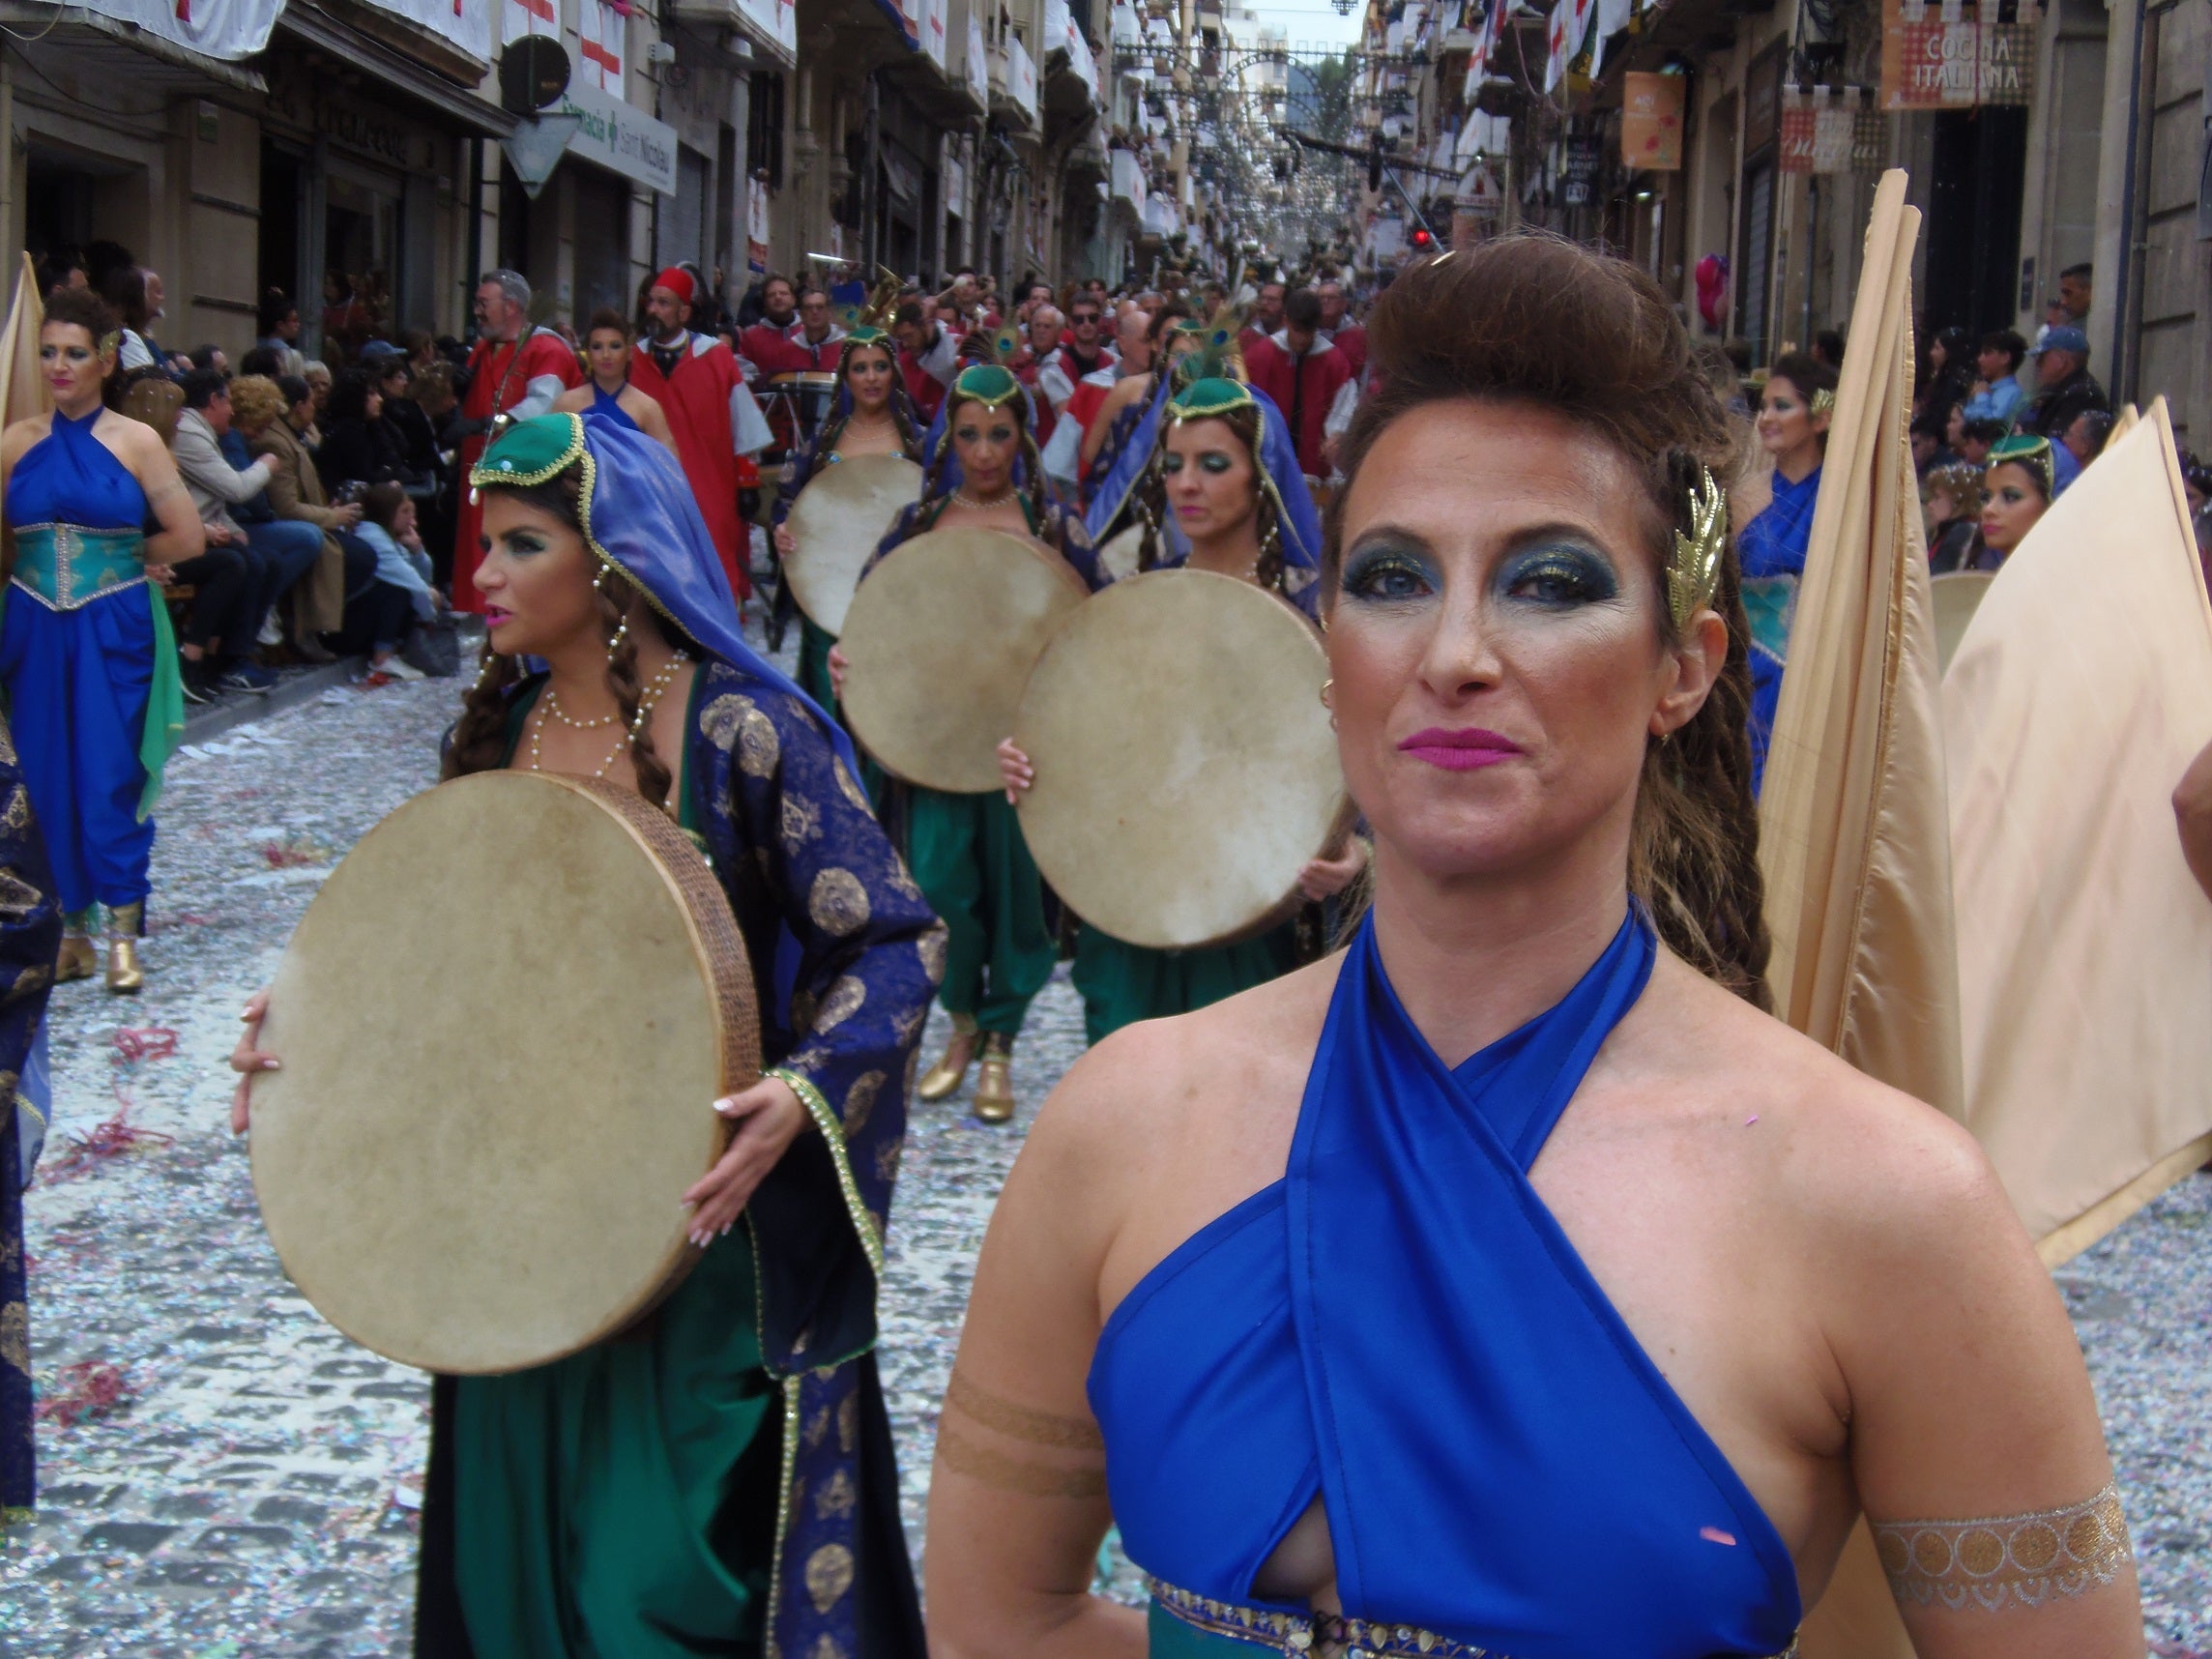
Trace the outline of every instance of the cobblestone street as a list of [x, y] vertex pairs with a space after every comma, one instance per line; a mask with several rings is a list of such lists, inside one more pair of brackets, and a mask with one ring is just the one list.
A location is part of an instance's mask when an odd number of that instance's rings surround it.
[[[422, 1376], [366, 1354], [328, 1328], [284, 1281], [259, 1223], [245, 1149], [226, 1132], [227, 1056], [246, 996], [266, 978], [315, 887], [363, 831], [434, 777], [437, 738], [457, 705], [457, 682], [345, 690], [187, 750], [174, 765], [160, 821], [147, 993], [132, 1003], [79, 983], [57, 994], [52, 1021], [58, 1122], [28, 1205], [35, 1365], [43, 1405], [41, 1514], [0, 1556], [0, 1653], [25, 1659], [78, 1655], [257, 1659], [406, 1653], [427, 1391]], [[2059, 1275], [2098, 1385], [2144, 1578], [2148, 1636], [2167, 1659], [2212, 1653], [2212, 1420], [2204, 1333], [2212, 1291], [2212, 1180], [2197, 1176]], [[1062, 974], [1039, 1000], [1015, 1064], [1025, 1109], [1009, 1127], [980, 1126], [958, 1101], [916, 1109], [893, 1218], [882, 1357], [902, 1450], [910, 1538], [919, 1552], [929, 1448], [976, 1246], [1031, 1111], [1081, 1048], [1080, 1007]]]

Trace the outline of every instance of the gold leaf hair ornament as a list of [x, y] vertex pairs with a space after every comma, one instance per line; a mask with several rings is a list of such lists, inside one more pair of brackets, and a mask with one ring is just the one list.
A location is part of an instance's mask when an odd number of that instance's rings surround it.
[[1710, 604], [1715, 592], [1729, 527], [1727, 496], [1708, 466], [1700, 465], [1698, 481], [1688, 492], [1690, 533], [1674, 532], [1673, 554], [1667, 572], [1671, 616], [1678, 632], [1699, 610]]
[[120, 348], [122, 334], [120, 330], [111, 330], [100, 337], [96, 345], [96, 355], [102, 356], [114, 355]]
[[1830, 389], [1821, 389], [1814, 391], [1809, 400], [1810, 413], [1816, 417], [1832, 415], [1835, 404], [1835, 392]]

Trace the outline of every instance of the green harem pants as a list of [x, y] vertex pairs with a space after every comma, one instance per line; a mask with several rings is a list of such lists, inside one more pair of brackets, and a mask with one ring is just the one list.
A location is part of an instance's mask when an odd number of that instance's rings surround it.
[[1298, 965], [1297, 925], [1295, 918], [1258, 936], [1233, 944], [1183, 950], [1166, 950], [1131, 946], [1086, 923], [1079, 927], [1071, 978], [1083, 999], [1087, 1038], [1092, 1045], [1127, 1024], [1189, 1012], [1275, 978]]
[[909, 790], [909, 861], [913, 876], [949, 932], [946, 968], [938, 998], [949, 1013], [974, 1016], [980, 1031], [1012, 1038], [1019, 1033], [1029, 1003], [1049, 978], [1057, 952], [1044, 917], [1042, 882], [1023, 836], [1016, 811], [1001, 793], [952, 794], [917, 787]]

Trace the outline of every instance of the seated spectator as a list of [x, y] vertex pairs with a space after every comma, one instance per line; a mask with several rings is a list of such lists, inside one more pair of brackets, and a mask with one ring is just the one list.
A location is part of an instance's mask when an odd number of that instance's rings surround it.
[[1984, 499], [1982, 470], [1972, 465], [1959, 463], [1933, 469], [1924, 480], [1922, 495], [1930, 571], [1937, 575], [1965, 568], [1975, 552]]
[[302, 368], [301, 375], [310, 389], [312, 407], [312, 418], [302, 435], [310, 452], [319, 449], [329, 401], [335, 383], [333, 370], [321, 361], [307, 360]]
[[[310, 525], [276, 520], [260, 501], [277, 464], [268, 456], [240, 466], [223, 449], [234, 420], [230, 389], [221, 375], [211, 369], [194, 369], [183, 381], [184, 401], [171, 448], [180, 472], [207, 531], [207, 550], [202, 559], [177, 567], [179, 577], [197, 591], [181, 638], [188, 688], [204, 700], [210, 689], [265, 692], [276, 683], [249, 655], [278, 597], [314, 565], [322, 550], [320, 532]], [[243, 522], [232, 511], [252, 503], [259, 509]]]
[[1944, 431], [1947, 420], [1947, 411], [1930, 411], [1914, 417], [1909, 426], [1909, 441], [1916, 473], [1923, 478], [1934, 468], [1949, 464], [1958, 459], [1944, 446]]
[[268, 346], [257, 346], [245, 353], [240, 362], [239, 372], [241, 376], [253, 376], [274, 380], [289, 371], [283, 367], [283, 353], [276, 348]]
[[351, 368], [338, 377], [329, 396], [321, 445], [315, 451], [315, 462], [327, 492], [335, 499], [349, 487], [399, 480], [403, 467], [398, 434], [385, 422], [380, 372], [375, 368]]
[[377, 555], [371, 583], [358, 596], [349, 596], [337, 649], [347, 655], [367, 654], [370, 674], [416, 681], [424, 677], [398, 655], [409, 631], [416, 622], [429, 622], [437, 615], [438, 597], [430, 583], [430, 563], [417, 529], [416, 506], [398, 483], [387, 482], [371, 485], [364, 494], [358, 535]]
[[1983, 335], [1976, 361], [1977, 380], [1965, 405], [1965, 421], [1989, 420], [2009, 427], [2025, 394], [2017, 377], [2027, 351], [2026, 342], [2014, 330], [2000, 329]]
[[2084, 409], [2075, 417], [2060, 436], [2060, 441], [2081, 466], [2084, 468], [2100, 454], [2114, 422], [2111, 413], [2099, 409]]
[[2005, 423], [1994, 419], [1976, 418], [1963, 421], [1956, 450], [1961, 460], [1976, 467], [1986, 466], [1990, 449], [2006, 435], [2008, 429]]
[[362, 515], [359, 505], [332, 506], [302, 436], [312, 425], [313, 396], [304, 377], [286, 376], [276, 382], [244, 377], [232, 386], [234, 416], [252, 452], [276, 460], [266, 493], [276, 517], [314, 525], [323, 535], [324, 547], [312, 570], [291, 588], [291, 646], [306, 661], [328, 662], [335, 659], [317, 636], [343, 626], [345, 597], [373, 576], [374, 552], [350, 534]]
[[211, 369], [227, 378], [229, 371], [229, 365], [226, 354], [218, 346], [209, 343], [193, 349], [189, 355], [188, 361], [194, 371]]

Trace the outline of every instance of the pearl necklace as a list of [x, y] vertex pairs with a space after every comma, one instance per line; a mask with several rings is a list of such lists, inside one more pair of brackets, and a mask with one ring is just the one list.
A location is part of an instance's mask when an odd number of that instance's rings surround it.
[[[689, 658], [685, 652], [677, 649], [671, 658], [647, 685], [641, 695], [637, 713], [628, 730], [619, 739], [607, 757], [591, 775], [596, 779], [601, 779], [638, 737], [660, 700]], [[544, 721], [540, 718], [532, 724], [529, 771], [540, 771], [540, 743]], [[575, 721], [560, 712], [556, 716], [574, 729], [589, 729], [614, 723], [614, 715], [589, 721]], [[557, 713], [557, 696], [548, 685], [549, 713]]]
[[989, 510], [1013, 498], [1015, 491], [1010, 487], [995, 496], [985, 499], [970, 496], [963, 488], [955, 490], [953, 499], [955, 503], [972, 510]]
[[548, 685], [545, 699], [547, 712], [552, 717], [571, 729], [588, 730], [602, 728], [616, 723], [620, 712], [586, 720], [580, 720], [568, 714], [561, 703], [557, 691]]

